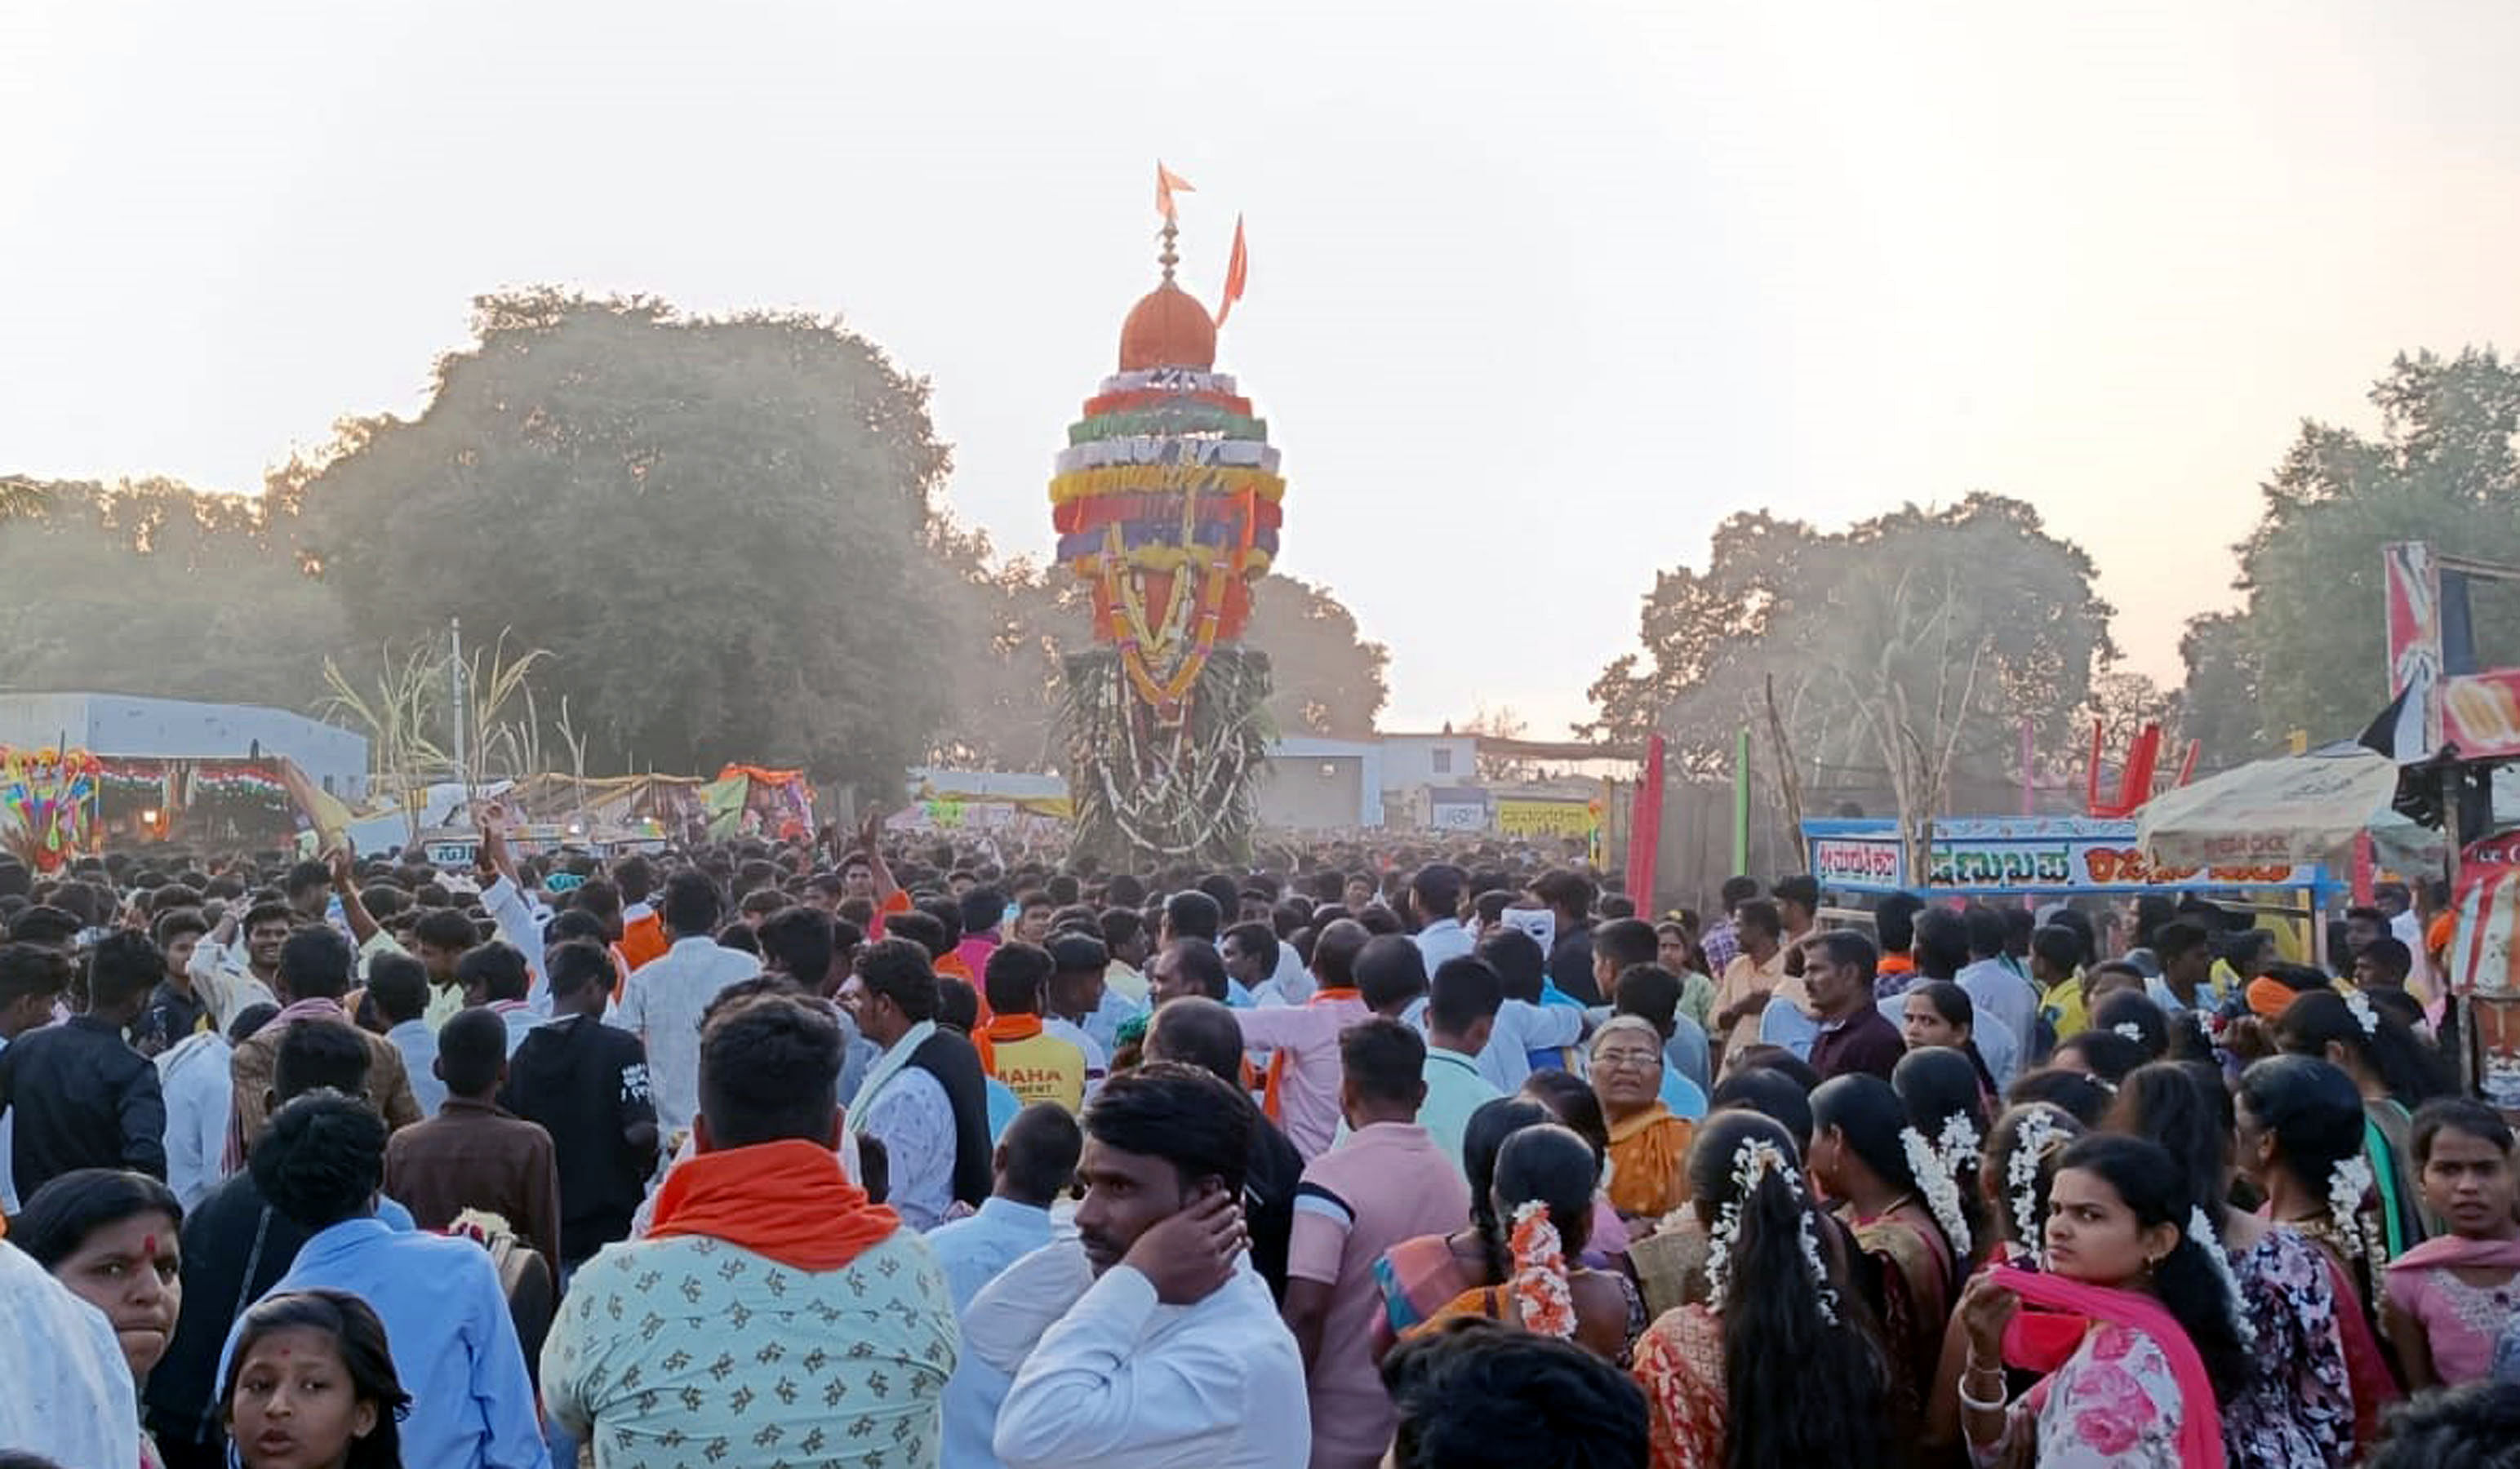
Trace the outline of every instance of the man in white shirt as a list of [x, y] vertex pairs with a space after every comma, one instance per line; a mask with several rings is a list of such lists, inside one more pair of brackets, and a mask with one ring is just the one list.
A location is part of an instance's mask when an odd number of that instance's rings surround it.
[[1977, 1030], [1982, 1033], [1992, 1021], [2000, 1021], [2010, 1031], [2016, 1054], [2028, 1053], [2039, 1003], [2038, 991], [2005, 957], [2005, 928], [2002, 914], [1982, 906], [1973, 906], [1962, 914], [1972, 962], [1960, 970], [1956, 981], [1969, 996], [1975, 1011]]
[[[972, 1216], [940, 1225], [925, 1237], [945, 1274], [967, 1334], [971, 1330], [970, 1307], [978, 1293], [1016, 1261], [1050, 1244], [1058, 1234], [1051, 1208], [1073, 1180], [1082, 1139], [1076, 1121], [1055, 1103], [1031, 1104], [1010, 1125], [995, 1151], [993, 1193]], [[999, 1469], [991, 1441], [997, 1414], [1011, 1380], [965, 1351], [943, 1395], [943, 1469]]]
[[1248, 1263], [1238, 1202], [1256, 1111], [1242, 1094], [1206, 1071], [1177, 1063], [1151, 1063], [1112, 1079], [1085, 1111], [1081, 1177], [1088, 1190], [1076, 1217], [1078, 1242], [1057, 1242], [1017, 1262], [974, 1299], [969, 1317], [990, 1324], [966, 1346], [1013, 1377], [993, 1428], [996, 1454], [1011, 1469], [1151, 1469], [1155, 1465], [1198, 1464], [1203, 1469], [1299, 1469], [1312, 1453], [1308, 1401], [1300, 1355], [1264, 1283]]
[[714, 936], [723, 909], [716, 887], [704, 873], [685, 869], [668, 880], [661, 909], [672, 944], [665, 955], [634, 971], [605, 1021], [639, 1036], [647, 1051], [653, 1101], [662, 1135], [669, 1139], [689, 1128], [698, 1111], [699, 1030], [703, 1010], [727, 986], [759, 972], [756, 957], [716, 944]]
[[1461, 895], [1466, 884], [1465, 874], [1457, 867], [1438, 863], [1421, 868], [1413, 875], [1406, 899], [1411, 917], [1419, 925], [1414, 937], [1430, 974], [1446, 960], [1471, 955], [1475, 941], [1460, 919]]
[[[229, 1173], [224, 1165], [226, 1135], [232, 1106], [231, 1045], [226, 1035], [211, 1030], [193, 1033], [154, 1058], [165, 1106], [164, 1145], [167, 1163], [167, 1183], [189, 1215]], [[277, 1011], [260, 1011], [265, 1019]]]

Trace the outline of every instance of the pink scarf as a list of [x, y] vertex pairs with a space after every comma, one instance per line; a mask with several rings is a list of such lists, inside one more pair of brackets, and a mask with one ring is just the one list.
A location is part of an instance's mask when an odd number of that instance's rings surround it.
[[[2115, 1323], [2149, 1336], [2164, 1354], [2181, 1393], [2181, 1416], [2177, 1432], [2180, 1461], [2187, 1469], [2224, 1469], [2226, 1462], [2216, 1397], [2197, 1352], [2177, 1320], [2154, 1300], [2137, 1293], [2076, 1282], [2059, 1276], [1999, 1266], [1992, 1270], [1996, 1283], [2013, 1292], [2027, 1305], [2068, 1313], [2094, 1324]], [[2004, 1343], [2005, 1361], [2030, 1371], [2054, 1372], [2071, 1353], [2072, 1345], [2056, 1355], [2063, 1336], [2041, 1331], [2031, 1313], [2024, 1313], [2008, 1327]], [[2072, 1344], [2078, 1347], [2082, 1332], [2076, 1331]]]
[[2445, 1235], [2426, 1240], [2387, 1264], [2389, 1270], [2430, 1269], [2520, 1269], [2520, 1239], [2468, 1239], [2453, 1235]]

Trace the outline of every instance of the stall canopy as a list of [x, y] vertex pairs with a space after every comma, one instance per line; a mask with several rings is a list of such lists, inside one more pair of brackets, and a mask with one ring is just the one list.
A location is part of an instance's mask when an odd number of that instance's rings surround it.
[[2316, 863], [2332, 860], [2367, 831], [2397, 850], [2422, 846], [2418, 829], [2392, 809], [2401, 777], [2397, 762], [2356, 743], [2296, 756], [2255, 762], [2154, 797], [2138, 814], [2138, 839], [2157, 862], [2180, 865]]

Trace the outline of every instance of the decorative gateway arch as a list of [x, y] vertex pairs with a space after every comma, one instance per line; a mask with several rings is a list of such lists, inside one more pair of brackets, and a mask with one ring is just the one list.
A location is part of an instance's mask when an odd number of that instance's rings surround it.
[[1158, 207], [1164, 214], [1161, 283], [1130, 311], [1121, 331], [1117, 373], [1105, 378], [1071, 428], [1049, 486], [1060, 560], [1091, 595], [1095, 646], [1063, 658], [1063, 721], [1078, 850], [1110, 863], [1240, 861], [1248, 854], [1256, 783], [1266, 770], [1271, 676], [1267, 654], [1242, 645], [1254, 583], [1278, 553], [1284, 483], [1265, 426], [1232, 377], [1214, 372], [1218, 327], [1240, 292], [1245, 261], [1239, 223], [1221, 311], [1216, 319], [1174, 282], [1178, 229], [1171, 193], [1189, 186], [1158, 168]]

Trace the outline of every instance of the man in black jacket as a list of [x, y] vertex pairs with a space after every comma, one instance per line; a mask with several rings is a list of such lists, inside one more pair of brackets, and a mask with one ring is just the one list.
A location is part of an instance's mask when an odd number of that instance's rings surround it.
[[501, 1104], [518, 1117], [544, 1127], [554, 1141], [560, 1178], [561, 1244], [556, 1269], [573, 1269], [605, 1245], [628, 1239], [636, 1212], [644, 1198], [659, 1140], [644, 1047], [636, 1035], [600, 1023], [615, 974], [608, 950], [593, 940], [574, 940], [554, 946], [545, 958], [554, 1019], [529, 1031], [509, 1060]]
[[865, 947], [838, 998], [881, 1054], [847, 1108], [850, 1132], [883, 1142], [890, 1168], [890, 1205], [917, 1228], [932, 1228], [957, 1202], [975, 1208], [989, 1195], [993, 1171], [985, 1078], [969, 1039], [939, 1022], [940, 996], [928, 950], [909, 939], [887, 938]]
[[120, 930], [100, 941], [90, 958], [88, 1010], [64, 1023], [28, 1033], [0, 1052], [0, 1115], [15, 1116], [11, 1167], [18, 1197], [26, 1201], [53, 1177], [82, 1168], [122, 1168], [164, 1179], [164, 1103], [155, 1066], [124, 1040], [125, 1029], [138, 1018], [163, 969], [158, 950], [145, 934]]

